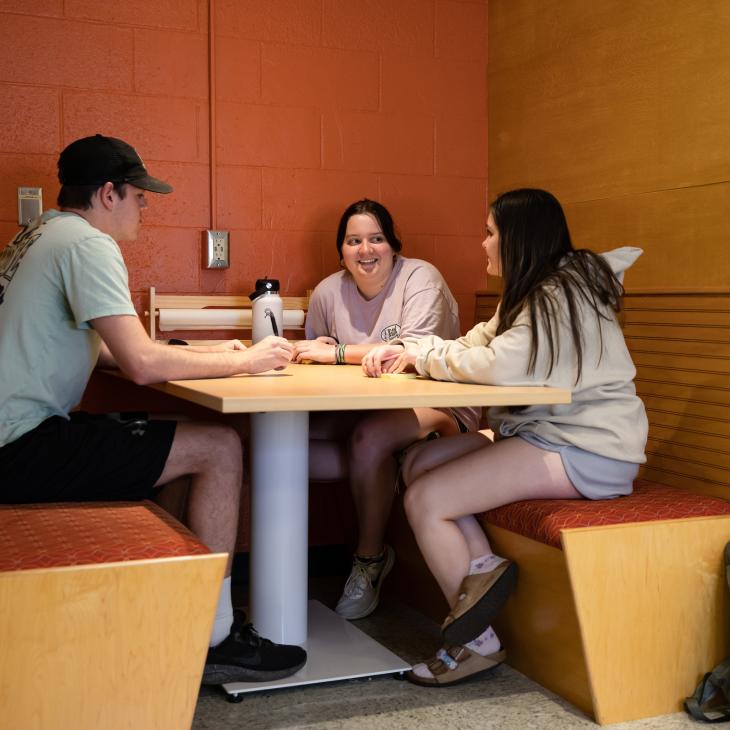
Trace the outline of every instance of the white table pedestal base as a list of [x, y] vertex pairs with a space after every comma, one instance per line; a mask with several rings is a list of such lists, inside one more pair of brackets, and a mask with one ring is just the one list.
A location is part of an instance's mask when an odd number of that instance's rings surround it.
[[272, 412], [252, 414], [251, 444], [252, 448], [251, 491], [251, 620], [260, 635], [277, 643], [303, 644], [307, 637], [308, 545], [308, 432], [309, 414], [305, 412]]
[[308, 653], [308, 660], [303, 668], [290, 677], [269, 682], [245, 682], [224, 684], [223, 688], [233, 699], [246, 692], [260, 691], [370, 676], [399, 673], [409, 670], [411, 666], [346, 620], [317, 601], [309, 601], [308, 639], [302, 644]]
[[234, 697], [246, 692], [406, 671], [411, 667], [394, 654], [317, 601], [307, 601], [308, 589], [308, 412], [270, 412], [252, 414], [251, 565], [250, 605], [252, 623], [261, 636], [278, 643], [297, 644], [308, 650], [307, 664], [292, 677], [268, 682], [227, 683], [223, 688]]

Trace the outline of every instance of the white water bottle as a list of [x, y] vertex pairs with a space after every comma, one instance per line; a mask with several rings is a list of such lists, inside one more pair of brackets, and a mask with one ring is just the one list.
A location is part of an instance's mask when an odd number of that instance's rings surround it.
[[264, 278], [256, 281], [255, 291], [249, 295], [252, 305], [252, 343], [255, 344], [265, 337], [270, 335], [283, 336], [283, 304], [279, 294], [279, 280]]

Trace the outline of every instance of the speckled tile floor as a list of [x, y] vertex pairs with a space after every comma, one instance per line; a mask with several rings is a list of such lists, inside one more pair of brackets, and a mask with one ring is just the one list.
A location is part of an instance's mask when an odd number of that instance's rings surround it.
[[[598, 727], [593, 721], [562, 700], [509, 667], [501, 666], [485, 677], [447, 689], [425, 689], [391, 677], [380, 677], [250, 694], [237, 704], [228, 703], [224, 693], [216, 688], [201, 688], [192, 730], [275, 730], [289, 728], [306, 728], [328, 730], [385, 730], [406, 729], [431, 730], [514, 729], [556, 730]], [[356, 625], [409, 662], [420, 660], [438, 648], [438, 625], [399, 603], [384, 599], [375, 614]], [[700, 727], [683, 713], [610, 726], [614, 730], [674, 730]], [[309, 594], [331, 606], [336, 601], [342, 580], [328, 578], [315, 580]]]

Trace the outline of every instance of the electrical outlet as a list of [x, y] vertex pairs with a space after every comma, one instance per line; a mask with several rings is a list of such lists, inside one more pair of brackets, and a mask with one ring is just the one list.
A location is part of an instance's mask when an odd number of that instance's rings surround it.
[[230, 266], [229, 251], [229, 235], [228, 231], [213, 230], [203, 231], [202, 260], [203, 268], [214, 269], [228, 268]]

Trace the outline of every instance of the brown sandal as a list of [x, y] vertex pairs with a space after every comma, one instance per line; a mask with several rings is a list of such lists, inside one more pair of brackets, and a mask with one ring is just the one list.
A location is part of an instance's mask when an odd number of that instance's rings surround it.
[[451, 644], [465, 644], [474, 639], [489, 626], [502, 608], [516, 586], [517, 566], [506, 558], [491, 572], [468, 575], [464, 578], [460, 587], [457, 602], [442, 624], [442, 634], [445, 641]]
[[436, 687], [443, 687], [459, 683], [480, 675], [492, 669], [502, 663], [506, 657], [506, 652], [502, 649], [490, 655], [483, 656], [471, 651], [464, 646], [447, 646], [439, 650], [434, 658], [428, 661], [426, 665], [433, 676], [432, 678], [422, 677], [416, 674], [411, 669], [405, 676], [408, 681], [419, 686]]

